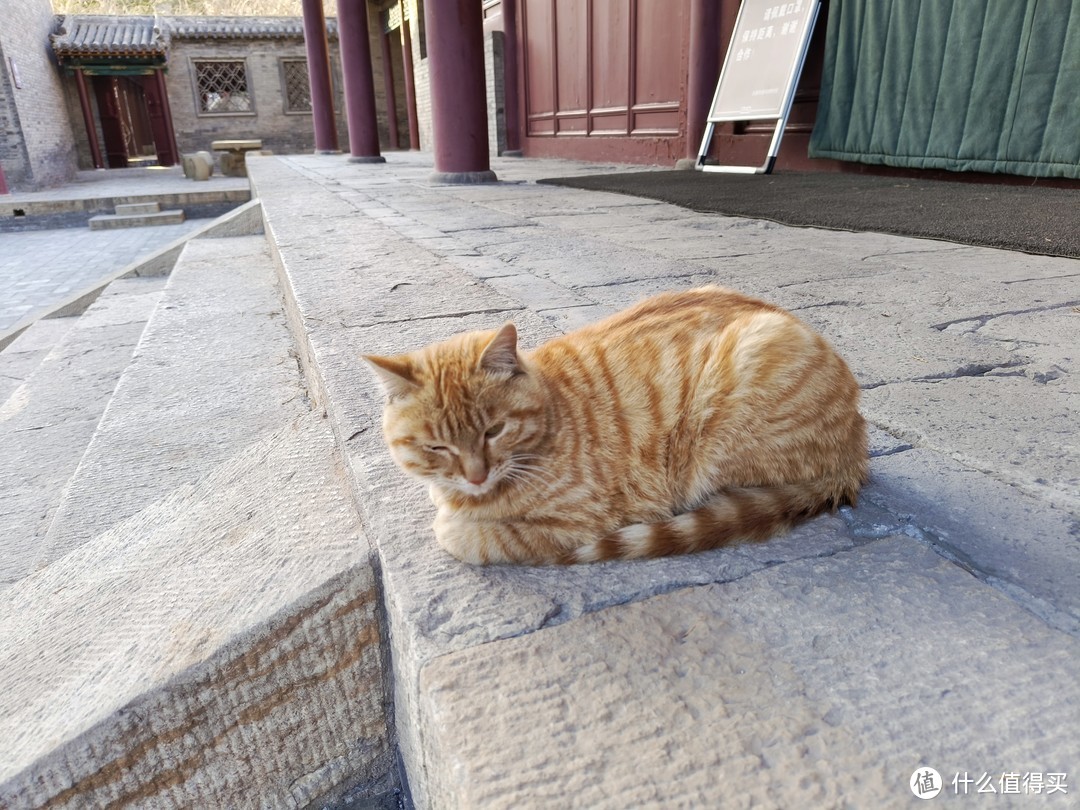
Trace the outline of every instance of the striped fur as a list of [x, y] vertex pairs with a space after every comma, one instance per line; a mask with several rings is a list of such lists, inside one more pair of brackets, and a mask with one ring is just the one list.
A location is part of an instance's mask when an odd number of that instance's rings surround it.
[[408, 473], [428, 482], [438, 510], [434, 533], [443, 548], [471, 563], [572, 563], [695, 552], [739, 541], [763, 540], [827, 509], [854, 502], [867, 473], [866, 431], [858, 409], [859, 388], [846, 365], [820, 335], [780, 308], [716, 286], [656, 296], [612, 317], [524, 352], [511, 323], [496, 331], [466, 333], [406, 355], [367, 358], [385, 387], [384, 434], [394, 460]]

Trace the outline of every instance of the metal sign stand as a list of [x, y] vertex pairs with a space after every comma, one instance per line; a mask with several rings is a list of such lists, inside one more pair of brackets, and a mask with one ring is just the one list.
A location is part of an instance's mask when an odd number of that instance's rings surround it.
[[[743, 0], [717, 85], [695, 167], [700, 171], [747, 174], [770, 174], [777, 155], [820, 8], [820, 0], [803, 0], [779, 4], [765, 0]], [[707, 165], [705, 161], [717, 122], [777, 120], [764, 164], [760, 166], [724, 165]]]

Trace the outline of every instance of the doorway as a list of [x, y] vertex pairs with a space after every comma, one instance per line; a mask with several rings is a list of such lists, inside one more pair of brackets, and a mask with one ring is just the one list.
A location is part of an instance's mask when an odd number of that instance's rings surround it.
[[93, 76], [93, 87], [97, 104], [108, 168], [123, 168], [131, 166], [175, 165], [177, 160], [168, 123], [168, 107], [155, 74], [145, 75]]
[[409, 149], [410, 145], [404, 66], [400, 36], [398, 30], [382, 34], [383, 56], [383, 67], [387, 84], [385, 93], [390, 121], [388, 127], [392, 150]]

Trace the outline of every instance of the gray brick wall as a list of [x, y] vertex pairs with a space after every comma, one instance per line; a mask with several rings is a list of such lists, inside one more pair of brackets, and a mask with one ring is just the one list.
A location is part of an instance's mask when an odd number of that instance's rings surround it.
[[[180, 40], [173, 38], [166, 81], [178, 147], [182, 153], [208, 149], [212, 140], [226, 138], [260, 138], [266, 148], [278, 153], [304, 153], [314, 151], [314, 134], [311, 113], [286, 113], [281, 63], [284, 58], [306, 57], [303, 40]], [[219, 59], [245, 61], [253, 105], [251, 114], [206, 115], [198, 113], [194, 62], [199, 59]], [[337, 45], [331, 43], [332, 76], [339, 145], [344, 152], [349, 148]]]
[[425, 53], [422, 54], [420, 36], [418, 32], [418, 27], [414, 25], [411, 31], [412, 48], [418, 125], [420, 137], [420, 151], [431, 152], [433, 148], [433, 136], [432, 113], [429, 72], [429, 61]]
[[[53, 61], [47, 38], [53, 28], [53, 14], [49, 0], [0, 0], [0, 53], [4, 59], [0, 71], [0, 154], [9, 188], [13, 191], [43, 188], [60, 184], [72, 178], [76, 169], [75, 145], [59, 72]], [[18, 78], [11, 72], [13, 63]]]
[[14, 96], [14, 90], [9, 73], [9, 65], [0, 40], [0, 167], [4, 172], [6, 182], [10, 188], [14, 189], [23, 184], [30, 175], [30, 165], [21, 131], [21, 126]]

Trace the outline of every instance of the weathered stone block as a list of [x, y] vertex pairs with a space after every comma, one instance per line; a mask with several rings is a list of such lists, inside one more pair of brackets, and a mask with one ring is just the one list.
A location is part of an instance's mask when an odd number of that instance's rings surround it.
[[242, 450], [194, 486], [186, 486], [0, 595], [0, 734], [6, 754], [0, 761], [0, 805], [11, 808], [115, 806], [138, 807], [232, 807], [305, 806], [383, 791], [393, 762], [387, 739], [376, 584], [330, 433], [320, 414], [310, 414]]
[[591, 808], [763, 806], [782, 807], [898, 807], [915, 801], [908, 783], [918, 766], [931, 766], [945, 776], [948, 792], [954, 774], [1067, 771], [1080, 754], [1074, 727], [1080, 708], [1080, 686], [1073, 674], [1080, 652], [1078, 640], [1053, 630], [1006, 598], [912, 540], [892, 538], [831, 556], [787, 563], [727, 584], [690, 589], [589, 615], [557, 627], [447, 655], [429, 664], [421, 675], [423, 738], [429, 748], [428, 805], [442, 809], [586, 806]]

